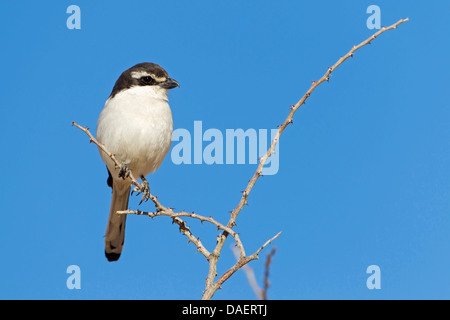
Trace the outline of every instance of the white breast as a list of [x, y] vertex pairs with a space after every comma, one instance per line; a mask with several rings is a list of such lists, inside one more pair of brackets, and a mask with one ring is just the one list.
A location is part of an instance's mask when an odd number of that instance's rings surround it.
[[[105, 106], [100, 115], [97, 125], [97, 140], [116, 156], [119, 162], [127, 164], [136, 177], [145, 176], [154, 171], [159, 167], [170, 148], [172, 138], [173, 126], [172, 116], [167, 97], [167, 90], [156, 86], [136, 86], [121, 92], [106, 101]], [[111, 172], [115, 171], [114, 165], [106, 154], [99, 152]]]

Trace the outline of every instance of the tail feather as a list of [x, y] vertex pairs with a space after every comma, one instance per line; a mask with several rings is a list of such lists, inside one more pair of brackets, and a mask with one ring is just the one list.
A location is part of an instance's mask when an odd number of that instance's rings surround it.
[[113, 188], [111, 205], [105, 236], [105, 255], [108, 261], [118, 261], [124, 245], [125, 231], [126, 215], [120, 215], [115, 212], [128, 209], [129, 194], [131, 187], [129, 183], [125, 184], [121, 181], [117, 183], [113, 180]]

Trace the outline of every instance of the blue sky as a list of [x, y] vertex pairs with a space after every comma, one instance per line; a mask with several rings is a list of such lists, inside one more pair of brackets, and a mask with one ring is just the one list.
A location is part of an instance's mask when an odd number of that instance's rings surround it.
[[[119, 74], [136, 63], [147, 61], [161, 64], [182, 86], [169, 93], [175, 128], [187, 129], [193, 136], [194, 121], [202, 121], [203, 131], [213, 128], [225, 133], [227, 129], [272, 129], [283, 122], [290, 108], [325, 71], [350, 49], [375, 32], [366, 27], [368, 5], [377, 4], [381, 9], [381, 25], [388, 25], [408, 16], [410, 21], [376, 39], [335, 71], [329, 83], [322, 84], [300, 110], [281, 138], [278, 173], [259, 179], [236, 223], [248, 254], [256, 250], [266, 240], [282, 230], [271, 268], [269, 299], [450, 299], [450, 130], [448, 41], [450, 30], [445, 13], [450, 10], [450, 2], [400, 1], [324, 1], [303, 3], [299, 1], [126, 1], [76, 1], [3, 1], [0, 5], [1, 79], [0, 104], [3, 111], [1, 130], [3, 180], [1, 193], [2, 219], [0, 238], [0, 299], [200, 299], [208, 269], [206, 261], [167, 218], [128, 217], [124, 252], [117, 263], [108, 263], [103, 255], [103, 239], [112, 191], [106, 186], [106, 168], [85, 134], [71, 125], [72, 120], [95, 131], [97, 118]], [[149, 177], [151, 189], [164, 205], [213, 217], [225, 223], [257, 166], [253, 164], [174, 164], [169, 154], [158, 171]], [[216, 294], [215, 299], [254, 299], [243, 272], [237, 273]], [[191, 229], [211, 251], [215, 243], [216, 228], [189, 220]], [[68, 30], [66, 7], [74, 4], [81, 8], [81, 30]], [[78, 265], [81, 270], [81, 290], [69, 290], [66, 285], [68, 265]], [[366, 267], [377, 264], [381, 271], [381, 290], [368, 290]], [[234, 262], [230, 238], [223, 250], [218, 273], [224, 273]], [[261, 259], [250, 264], [261, 282], [268, 248], [261, 253]], [[131, 197], [130, 209], [153, 210], [151, 202], [138, 206], [138, 197]]]

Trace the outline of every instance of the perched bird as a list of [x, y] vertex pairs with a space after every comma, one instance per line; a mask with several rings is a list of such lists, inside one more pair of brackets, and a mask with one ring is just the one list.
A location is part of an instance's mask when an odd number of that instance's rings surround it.
[[[173, 122], [167, 94], [168, 90], [179, 86], [177, 81], [169, 77], [168, 73], [159, 65], [152, 63], [140, 63], [123, 72], [116, 82], [112, 91], [98, 119], [96, 137], [99, 142], [105, 146], [108, 151], [115, 155], [116, 159], [122, 164], [121, 168], [117, 168], [109, 156], [99, 149], [101, 157], [107, 166], [109, 176], [107, 182], [112, 189], [112, 197], [105, 237], [105, 254], [108, 261], [115, 261], [119, 259], [124, 243], [126, 215], [120, 215], [115, 212], [127, 209], [131, 185], [130, 180], [125, 178], [124, 172], [130, 170], [136, 178], [141, 178], [144, 186], [148, 187], [148, 182], [144, 177], [158, 169], [169, 150], [171, 144], [173, 129]], [[143, 191], [149, 193], [148, 189]]]

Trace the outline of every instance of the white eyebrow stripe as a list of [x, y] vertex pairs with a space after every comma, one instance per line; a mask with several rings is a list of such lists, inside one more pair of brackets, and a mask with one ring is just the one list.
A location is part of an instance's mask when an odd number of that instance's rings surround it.
[[164, 82], [168, 79], [165, 77], [158, 77], [145, 71], [135, 71], [131, 72], [131, 77], [135, 79], [139, 79], [143, 77], [149, 76], [151, 77], [158, 82]]
[[154, 75], [151, 76], [158, 82], [165, 82], [167, 80], [166, 77], [158, 77]]
[[131, 72], [131, 74], [132, 78], [139, 79], [145, 76], [153, 76], [147, 72], [143, 71], [135, 71]]

